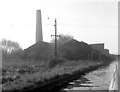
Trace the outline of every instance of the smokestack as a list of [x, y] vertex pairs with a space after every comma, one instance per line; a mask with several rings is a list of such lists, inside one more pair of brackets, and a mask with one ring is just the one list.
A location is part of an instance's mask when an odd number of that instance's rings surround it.
[[41, 10], [37, 10], [36, 13], [36, 43], [40, 41], [43, 41], [42, 28], [42, 21], [41, 14]]

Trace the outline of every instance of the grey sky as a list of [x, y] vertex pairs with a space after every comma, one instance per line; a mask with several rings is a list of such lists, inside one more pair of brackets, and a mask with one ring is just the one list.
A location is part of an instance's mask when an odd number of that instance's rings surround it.
[[[84, 41], [90, 44], [91, 43], [101, 43], [99, 42], [105, 43], [105, 47], [109, 49], [111, 53], [117, 53], [118, 51], [118, 5], [117, 0], [103, 0], [99, 0], [97, 1], [93, 0], [87, 1], [89, 0], [71, 0], [67, 1], [63, 0], [49, 0], [51, 1], [45, 0], [3, 0], [5, 1], [0, 1], [1, 3], [0, 7], [1, 13], [1, 22], [0, 22], [2, 26], [0, 32], [0, 39], [4, 38], [12, 40], [19, 42], [22, 47], [26, 48], [35, 43], [36, 20], [36, 10], [41, 8], [42, 12], [43, 31], [44, 41], [48, 41], [52, 40], [50, 35], [54, 33], [54, 25], [53, 27], [54, 22], [54, 18], [57, 18], [58, 24], [58, 33], [69, 34], [74, 36], [74, 38], [80, 41]], [[47, 17], [50, 17], [50, 20], [47, 19]]]

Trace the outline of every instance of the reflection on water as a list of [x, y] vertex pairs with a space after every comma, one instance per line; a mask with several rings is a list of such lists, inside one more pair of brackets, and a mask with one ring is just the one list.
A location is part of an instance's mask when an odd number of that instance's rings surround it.
[[70, 82], [66, 88], [63, 88], [61, 92], [64, 91], [70, 92], [74, 92], [74, 90], [108, 90], [109, 88], [110, 82], [112, 78], [112, 76], [116, 63], [117, 62], [114, 62], [109, 65], [110, 66], [100, 68], [100, 69], [94, 71], [86, 74], [87, 75], [82, 76], [78, 79], [71, 82]]

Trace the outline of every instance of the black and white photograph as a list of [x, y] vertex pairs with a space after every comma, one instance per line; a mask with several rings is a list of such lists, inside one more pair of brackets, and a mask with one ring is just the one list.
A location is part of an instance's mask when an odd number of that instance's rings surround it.
[[120, 47], [119, 38], [120, 32], [118, 32], [119, 27], [120, 15], [120, 4], [119, 0], [1, 0], [0, 3], [0, 66], [0, 91], [3, 92], [120, 92], [120, 68], [117, 66], [120, 66], [120, 52], [119, 45]]

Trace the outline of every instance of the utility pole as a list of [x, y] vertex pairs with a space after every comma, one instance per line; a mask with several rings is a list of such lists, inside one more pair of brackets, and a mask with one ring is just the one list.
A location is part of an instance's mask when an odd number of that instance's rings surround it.
[[55, 26], [54, 24], [55, 28], [55, 35], [51, 35], [51, 36], [55, 36], [55, 52], [54, 55], [55, 53], [55, 58], [57, 61], [57, 37], [59, 37], [59, 35], [57, 35], [57, 21], [55, 17]]

